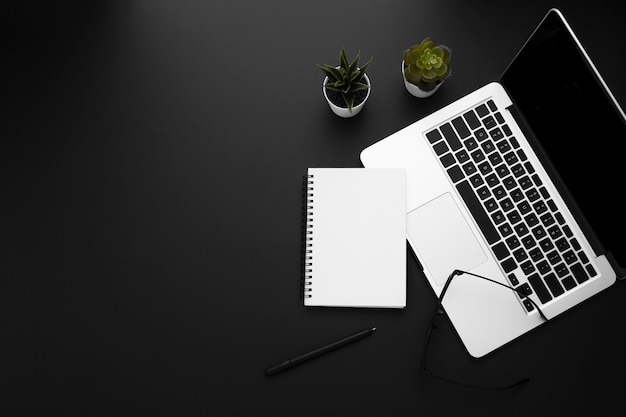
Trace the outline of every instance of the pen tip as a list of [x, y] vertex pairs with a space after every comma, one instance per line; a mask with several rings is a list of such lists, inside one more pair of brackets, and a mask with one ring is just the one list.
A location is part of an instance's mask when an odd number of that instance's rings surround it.
[[370, 330], [373, 332], [374, 331], [376, 331], [376, 327], [372, 327]]

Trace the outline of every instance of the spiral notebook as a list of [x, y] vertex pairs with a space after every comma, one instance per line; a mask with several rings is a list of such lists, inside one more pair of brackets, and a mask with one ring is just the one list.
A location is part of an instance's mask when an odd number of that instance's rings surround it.
[[406, 304], [406, 177], [404, 169], [336, 168], [309, 168], [306, 178], [306, 214], [304, 270], [304, 306], [404, 308]]

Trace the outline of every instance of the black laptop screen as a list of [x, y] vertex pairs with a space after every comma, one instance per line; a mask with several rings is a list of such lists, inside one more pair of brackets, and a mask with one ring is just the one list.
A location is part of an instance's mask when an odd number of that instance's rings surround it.
[[622, 206], [622, 182], [625, 176], [623, 145], [626, 140], [626, 122], [557, 13], [551, 11], [513, 61], [500, 80], [529, 126], [605, 249], [613, 254], [620, 266], [626, 266], [626, 246], [623, 242], [626, 231], [626, 211]]

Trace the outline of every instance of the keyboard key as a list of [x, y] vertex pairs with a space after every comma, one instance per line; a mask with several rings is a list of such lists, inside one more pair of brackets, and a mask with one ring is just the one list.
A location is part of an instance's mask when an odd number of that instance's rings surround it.
[[554, 224], [555, 223], [555, 219], [552, 215], [551, 213], [546, 213], [541, 216], [540, 217], [542, 224], [546, 227], [548, 227]]
[[510, 254], [508, 249], [504, 242], [499, 242], [499, 243], [493, 246], [492, 249], [494, 253], [494, 254], [498, 260], [502, 260], [509, 256]]
[[547, 253], [547, 252], [551, 251], [554, 247], [554, 245], [551, 239], [549, 238], [545, 238], [539, 242], [539, 244], [542, 250]]
[[504, 158], [505, 162], [510, 166], [518, 162], [518, 160], [516, 155], [514, 152], [510, 152], [506, 154], [505, 153]]
[[503, 160], [499, 153], [491, 153], [493, 154], [489, 155], [489, 159], [493, 166], [499, 165], [499, 164], [503, 162]]
[[[500, 201], [500, 205], [504, 212], [508, 212], [514, 208], [514, 206], [510, 198], [506, 197]], [[507, 217], [509, 216], [507, 213]]]
[[493, 193], [494, 195], [497, 199], [501, 199], [505, 197], [507, 194], [505, 188], [500, 185], [499, 185], [493, 189]]
[[558, 210], [558, 209], [556, 205], [553, 200], [548, 200], [547, 203], [548, 206], [551, 211], [556, 213]]
[[544, 228], [542, 226], [538, 226], [534, 228], [533, 227], [532, 232], [533, 234], [536, 239], [539, 240], [545, 237], [546, 236], [546, 232]]
[[495, 151], [497, 149], [496, 148], [493, 142], [489, 139], [484, 141], [483, 141], [481, 145], [483, 149], [486, 154], [490, 154], [490, 153]]
[[459, 181], [464, 178], [464, 175], [461, 169], [458, 165], [453, 166], [447, 170], [447, 172], [452, 181], [455, 183]]
[[507, 223], [500, 225], [498, 228], [502, 237], [506, 237], [513, 233], [513, 229], [511, 227], [508, 223]]
[[483, 174], [481, 175], [486, 175], [493, 170], [490, 164], [486, 161], [484, 162], [483, 162], [478, 165], [478, 170]]
[[427, 139], [428, 139], [431, 144], [435, 143], [441, 139], [442, 139], [442, 136], [438, 129], [436, 129], [427, 133], [426, 134]]
[[538, 272], [542, 275], [544, 275], [551, 271], [551, 268], [549, 264], [546, 260], [543, 260], [536, 265]]
[[554, 265], [560, 262], [561, 261], [561, 257], [558, 251], [554, 250], [553, 251], [547, 254], [547, 258], [551, 265]]
[[517, 236], [513, 235], [508, 238], [505, 241], [508, 247], [512, 250], [513, 250], [519, 247], [521, 244], [518, 239]]
[[470, 177], [470, 182], [475, 188], [480, 186], [485, 183], [484, 182], [483, 177], [478, 174], [476, 174]]
[[509, 282], [510, 282], [513, 287], [514, 285], [514, 287], [519, 285], [519, 281], [515, 275], [516, 274], [512, 273], [508, 275]]
[[527, 227], [524, 223], [520, 223], [514, 226], [515, 231], [518, 236], [522, 237], [529, 233], [529, 231]]
[[530, 299], [531, 298], [525, 298], [522, 302], [527, 311], [530, 312], [534, 310], [534, 306]]
[[485, 104], [481, 104], [476, 108], [476, 112], [477, 112], [479, 117], [485, 117], [488, 113], [489, 115], [489, 110]]
[[457, 135], [454, 131], [450, 123], [445, 123], [447, 124], [442, 125], [440, 129], [444, 136], [451, 149], [455, 151], [459, 150], [462, 146], [462, 145]]
[[543, 254], [539, 248], [540, 247], [536, 247], [528, 251], [530, 258], [535, 262], [539, 262], [542, 258], [543, 260]]
[[569, 250], [563, 254], [563, 258], [568, 265], [570, 265], [575, 262], [577, 261], [577, 257], [575, 253], [571, 250]]
[[515, 189], [510, 192], [511, 197], [515, 203], [519, 203], [524, 197], [524, 195], [519, 188]]
[[[524, 219], [527, 225], [531, 228], [532, 228], [538, 224], [539, 224], [539, 220], [535, 214], [533, 213], [531, 213], [524, 217]], [[520, 211], [521, 213], [521, 208]]]
[[449, 148], [446, 142], [444, 141], [440, 141], [433, 146], [433, 149], [438, 156], [440, 156], [447, 152], [448, 152]]
[[462, 149], [455, 154], [455, 156], [459, 163], [462, 164], [470, 160], [469, 154], [464, 150]]
[[488, 135], [485, 129], [481, 128], [477, 130], [474, 133], [475, 136], [478, 141], [481, 142], [488, 138]]
[[527, 191], [526, 192], [526, 197], [527, 197], [529, 201], [533, 202], [540, 198], [539, 194], [536, 189], [533, 188]]
[[558, 250], [562, 252], [570, 248], [570, 245], [567, 239], [565, 238], [559, 238], [555, 243]]
[[499, 184], [499, 180], [497, 176], [494, 174], [490, 174], [485, 177], [485, 180], [490, 187], [493, 187]]
[[515, 180], [512, 176], [509, 176], [503, 180], [503, 183], [506, 189], [509, 190], [513, 189], [517, 184]]
[[478, 118], [473, 110], [470, 110], [463, 115], [466, 121], [471, 129], [474, 130], [481, 126], [480, 122]]
[[503, 140], [499, 142], [498, 141], [496, 145], [499, 151], [503, 154], [507, 152], [511, 149], [509, 142], [505, 140]]
[[485, 238], [490, 245], [495, 243], [500, 239], [499, 235], [482, 206], [482, 205], [475, 195], [471, 186], [468, 181], [461, 181], [456, 187], [471, 213], [478, 226], [481, 230]]
[[545, 281], [553, 296], [557, 297], [565, 292], [559, 281], [554, 273], [548, 273], [544, 278]]
[[[532, 186], [532, 182], [528, 176], [525, 176], [519, 179], [519, 183], [522, 189], [526, 190], [530, 187]], [[531, 201], [533, 201], [532, 198]]]
[[532, 209], [532, 208], [528, 202], [527, 201], [523, 201], [517, 205], [518, 209], [522, 215], [525, 215], [529, 213]]
[[499, 207], [495, 199], [491, 198], [488, 200], [484, 203], [485, 207], [488, 212], [492, 212]]
[[501, 263], [501, 265], [505, 273], [507, 273], [511, 272], [517, 268], [517, 265], [513, 258], [509, 258], [507, 259]]
[[528, 258], [528, 254], [526, 252], [523, 248], [521, 248], [514, 251], [513, 254], [517, 262], [521, 262], [527, 259]]
[[554, 215], [558, 223], [558, 224], [563, 225], [565, 223], [565, 219], [561, 213], [558, 212]]
[[526, 249], [530, 249], [534, 247], [536, 244], [536, 242], [534, 238], [530, 235], [529, 235], [522, 238], [522, 243]]
[[495, 168], [496, 173], [498, 174], [500, 178], [504, 178], [506, 176], [510, 174], [510, 172], [508, 168], [505, 164], [502, 164]]
[[590, 277], [595, 277], [597, 274], [593, 265], [589, 264], [585, 266], [585, 268], [587, 272]]
[[577, 285], [575, 281], [572, 277], [573, 276], [566, 276], [561, 282], [565, 289], [569, 291], [570, 290], [574, 288]]
[[525, 173], [525, 171], [522, 165], [518, 163], [519, 164], [515, 164], [511, 169], [511, 171], [515, 176], [517, 178], [518, 178]]
[[462, 117], [458, 117], [452, 120], [452, 124], [457, 131], [457, 132], [461, 139], [463, 139], [469, 136], [471, 132], [470, 131], [467, 126]]
[[493, 219], [493, 223], [497, 225], [498, 225], [505, 221], [506, 219], [502, 211], [499, 210], [491, 214], [491, 218]]
[[464, 141], [464, 144], [467, 150], [470, 151], [471, 151], [477, 148], [478, 147], [478, 143], [475, 138], [471, 137]]
[[553, 299], [544, 283], [538, 274], [534, 274], [527, 278], [534, 291], [537, 295], [539, 299], [543, 304]]
[[518, 212], [515, 209], [507, 214], [507, 217], [509, 221], [512, 225], [516, 225], [518, 222], [522, 221], [522, 219]]
[[520, 264], [522, 271], [525, 275], [529, 275], [531, 273], [535, 270], [535, 268], [534, 264], [530, 261], [527, 261]]
[[562, 236], [562, 232], [558, 225], [554, 225], [554, 226], [548, 228], [548, 233], [550, 237], [554, 240], [555, 240]]
[[485, 160], [485, 156], [482, 150], [480, 149], [476, 149], [478, 150], [473, 151], [471, 155], [472, 159], [477, 163], [479, 163]]
[[571, 238], [573, 235], [573, 233], [568, 225], [564, 225], [566, 226], [563, 226], [563, 232], [564, 232], [566, 236]]
[[589, 278], [585, 270], [580, 263], [575, 263], [570, 267], [573, 274], [576, 279], [576, 281], [580, 284], [588, 280]]
[[468, 162], [462, 166], [463, 170], [467, 176], [469, 176], [477, 172], [477, 169], [473, 162], [469, 161], [471, 162]]
[[487, 130], [489, 130], [496, 126], [496, 121], [491, 115], [486, 117], [482, 120], [482, 121]]
[[500, 140], [504, 139], [504, 135], [501, 129], [497, 128], [495, 128], [489, 131], [489, 133], [492, 139], [496, 142]]
[[568, 274], [569, 273], [569, 269], [564, 263], [560, 263], [554, 267], [554, 269], [557, 275], [561, 278], [562, 278]]
[[487, 103], [487, 104], [493, 113], [494, 112], [498, 109], [497, 108], [494, 101], [493, 100], [489, 100]]
[[445, 169], [452, 165], [456, 163], [456, 161], [454, 157], [451, 153], [447, 153], [441, 157], [440, 156], [440, 160]]
[[[481, 186], [477, 191], [477, 193], [480, 199], [483, 200], [487, 198], [492, 194], [487, 186]], [[482, 177], [481, 180], [482, 182]]]
[[520, 298], [524, 298], [532, 294], [533, 292], [529, 285], [525, 283], [516, 288], [516, 291], [520, 297]]

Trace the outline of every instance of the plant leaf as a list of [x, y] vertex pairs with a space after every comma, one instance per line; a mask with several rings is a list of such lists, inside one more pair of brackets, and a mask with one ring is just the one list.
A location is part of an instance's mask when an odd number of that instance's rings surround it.
[[351, 72], [355, 71], [358, 67], [358, 65], [360, 57], [360, 51], [358, 51], [354, 60], [350, 63], [349, 70]]
[[348, 108], [349, 112], [352, 112], [352, 108], [354, 103], [354, 94], [344, 94], [343, 97], [346, 104]]

